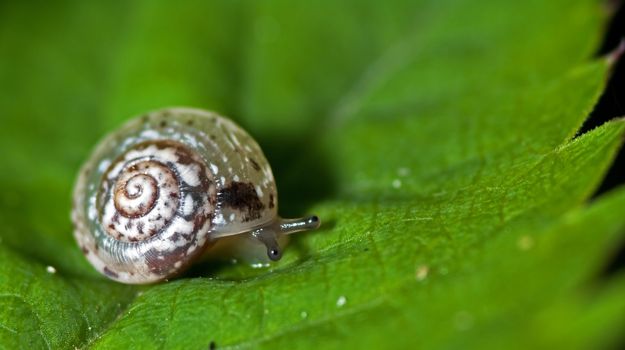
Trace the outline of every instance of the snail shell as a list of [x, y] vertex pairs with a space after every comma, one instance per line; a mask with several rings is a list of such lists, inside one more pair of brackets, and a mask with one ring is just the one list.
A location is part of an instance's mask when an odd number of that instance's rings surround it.
[[317, 228], [320, 222], [315, 215], [307, 218], [284, 220], [277, 215], [277, 192], [271, 168], [257, 143], [235, 123], [212, 112], [187, 108], [173, 108], [156, 111], [129, 121], [118, 130], [103, 139], [80, 171], [74, 190], [72, 218], [75, 238], [87, 258], [98, 271], [119, 282], [136, 284], [156, 282], [177, 275], [199, 257], [219, 238], [240, 234], [246, 234], [265, 244], [269, 259], [278, 260], [281, 256], [281, 249], [277, 242], [281, 235]]

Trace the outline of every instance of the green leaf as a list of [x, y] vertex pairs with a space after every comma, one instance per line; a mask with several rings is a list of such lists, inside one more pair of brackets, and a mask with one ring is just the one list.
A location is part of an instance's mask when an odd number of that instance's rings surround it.
[[[617, 119], [574, 139], [602, 90], [610, 67], [606, 59], [592, 60], [605, 20], [599, 1], [480, 1], [455, 0], [447, 1], [218, 1], [203, 3], [183, 0], [174, 3], [148, 1], [87, 3], [69, 0], [54, 7], [28, 2], [0, 4], [0, 148], [4, 150], [0, 171], [0, 342], [6, 348], [161, 348], [204, 349], [210, 346], [256, 348], [434, 347], [441, 348], [594, 348], [615, 345], [625, 316], [625, 276], [597, 278], [625, 231], [625, 218], [618, 214], [625, 203], [625, 190], [619, 189], [589, 204], [588, 200], [622, 144], [625, 122]], [[69, 219], [71, 188], [76, 171], [98, 139], [130, 116], [168, 105], [188, 105], [214, 110], [232, 117], [258, 139], [274, 169], [280, 192], [280, 211], [285, 217], [316, 212], [324, 223], [319, 231], [294, 237], [282, 260], [265, 269], [214, 261], [196, 266], [190, 274], [166, 283], [141, 287], [116, 284], [92, 270], [73, 241]]]

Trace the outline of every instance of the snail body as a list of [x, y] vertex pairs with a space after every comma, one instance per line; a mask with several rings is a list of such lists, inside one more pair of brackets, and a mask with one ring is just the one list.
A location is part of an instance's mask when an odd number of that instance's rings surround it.
[[271, 260], [279, 260], [282, 252], [277, 240], [283, 235], [319, 227], [317, 216], [287, 220], [280, 218], [277, 213], [277, 191], [271, 168], [258, 144], [242, 129], [230, 120], [208, 111], [186, 108], [171, 108], [153, 112], [130, 121], [103, 139], [81, 169], [74, 188], [72, 218], [74, 225], [74, 235], [85, 256], [96, 269], [111, 279], [125, 283], [137, 284], [157, 282], [177, 275], [201, 256], [219, 238], [235, 235], [249, 235], [264, 245]]

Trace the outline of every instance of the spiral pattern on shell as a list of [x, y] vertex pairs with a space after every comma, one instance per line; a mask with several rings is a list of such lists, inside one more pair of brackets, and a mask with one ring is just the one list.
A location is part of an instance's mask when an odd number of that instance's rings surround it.
[[75, 187], [72, 217], [75, 227], [75, 237], [89, 261], [101, 272], [111, 278], [126, 283], [148, 283], [174, 276], [199, 257], [216, 238], [248, 231], [276, 217], [276, 191], [272, 173], [262, 152], [254, 140], [235, 124], [212, 113], [190, 109], [169, 109], [155, 112], [131, 121], [101, 142], [90, 159], [83, 167]]
[[[105, 172], [99, 194], [100, 219], [109, 235], [120, 241], [135, 242], [154, 236], [158, 232], [164, 238], [172, 237], [176, 233], [183, 235], [193, 232], [190, 228], [185, 232], [180, 232], [180, 221], [191, 222], [200, 227], [208, 218], [213, 209], [208, 196], [212, 181], [210, 172], [205, 168], [201, 159], [183, 145], [172, 141], [141, 143], [126, 153]], [[188, 193], [181, 199], [181, 193]]]

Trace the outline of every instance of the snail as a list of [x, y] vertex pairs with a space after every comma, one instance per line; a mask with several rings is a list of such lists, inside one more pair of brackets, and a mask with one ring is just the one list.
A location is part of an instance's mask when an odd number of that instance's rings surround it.
[[316, 229], [320, 224], [317, 216], [294, 219], [283, 219], [277, 215], [278, 199], [272, 171], [259, 145], [241, 128], [229, 119], [207, 111], [188, 108], [170, 108], [155, 111], [131, 120], [101, 141], [81, 169], [74, 187], [72, 217], [75, 239], [90, 263], [101, 273], [112, 279], [123, 283], [138, 284], [158, 282], [180, 274], [202, 255], [220, 238], [236, 235], [246, 235], [265, 246], [268, 258], [275, 261], [281, 258], [280, 238], [295, 232]]

